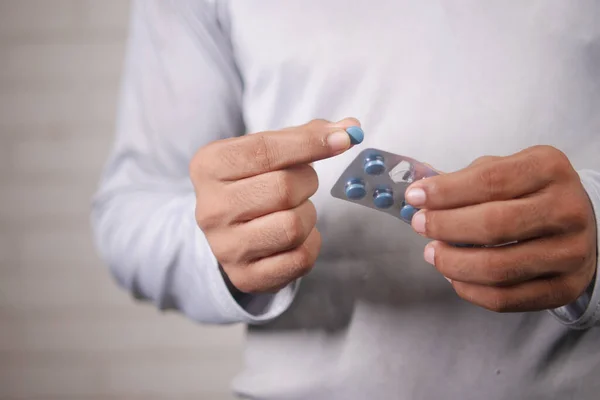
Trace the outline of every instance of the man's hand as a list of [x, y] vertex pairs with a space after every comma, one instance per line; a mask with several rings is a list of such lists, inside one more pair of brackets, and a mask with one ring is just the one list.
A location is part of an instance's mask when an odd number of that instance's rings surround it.
[[321, 237], [315, 226], [317, 217], [315, 207], [308, 199], [317, 191], [318, 181], [316, 173], [310, 163], [340, 154], [351, 148], [351, 139], [344, 129], [360, 125], [356, 119], [346, 119], [336, 123], [317, 120], [302, 126], [285, 129], [281, 131], [265, 132], [213, 142], [199, 150], [190, 164], [190, 173], [197, 199], [196, 210], [196, 220], [205, 235], [214, 254], [233, 285], [243, 293], [275, 292], [310, 271], [320, 251]]
[[[425, 237], [435, 239], [425, 247], [425, 259], [432, 264], [450, 281], [459, 296], [472, 303], [497, 312], [522, 312], [555, 308], [575, 301], [588, 288], [596, 269], [597, 245], [595, 219], [591, 204], [576, 172], [565, 155], [553, 147], [537, 146], [508, 157], [483, 157], [463, 170], [418, 181], [408, 188], [405, 199], [412, 205], [423, 209], [412, 220], [413, 229]], [[461, 243], [481, 245], [498, 245], [512, 243], [504, 246], [476, 248], [458, 248], [446, 243]]]

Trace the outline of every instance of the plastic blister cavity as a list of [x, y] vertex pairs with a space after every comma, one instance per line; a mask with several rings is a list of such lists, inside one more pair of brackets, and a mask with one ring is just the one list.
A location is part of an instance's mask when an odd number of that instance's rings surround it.
[[341, 175], [331, 190], [331, 195], [336, 198], [347, 201], [391, 215], [405, 222], [410, 224], [413, 216], [419, 210], [405, 203], [404, 195], [409, 185], [418, 180], [437, 175], [437, 172], [425, 164], [408, 157], [391, 153], [376, 149], [365, 149], [355, 158]]

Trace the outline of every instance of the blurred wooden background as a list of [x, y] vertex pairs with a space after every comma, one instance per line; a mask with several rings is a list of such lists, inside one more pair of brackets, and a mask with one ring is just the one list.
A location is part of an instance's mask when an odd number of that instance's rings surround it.
[[242, 328], [200, 327], [174, 314], [162, 315], [150, 306], [136, 303], [116, 286], [94, 252], [89, 227], [90, 200], [113, 136], [116, 100], [128, 20], [129, 2], [124, 0], [0, 0], [0, 399], [88, 400], [113, 399], [230, 399], [229, 381], [239, 368]]

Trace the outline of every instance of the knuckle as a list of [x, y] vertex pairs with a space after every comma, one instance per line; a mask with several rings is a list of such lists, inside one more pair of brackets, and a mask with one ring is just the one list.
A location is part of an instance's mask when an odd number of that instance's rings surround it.
[[533, 154], [537, 157], [544, 158], [552, 157], [555, 154], [560, 152], [558, 149], [553, 146], [549, 145], [539, 144], [541, 145], [535, 145], [531, 147], [530, 147], [528, 152], [529, 154]]
[[583, 199], [579, 200], [574, 200], [560, 208], [565, 211], [559, 219], [560, 225], [570, 231], [579, 231], [584, 229], [591, 225], [592, 219], [592, 211], [588, 199]]
[[213, 238], [212, 235], [206, 235], [208, 243], [210, 247], [212, 252], [217, 260], [223, 265], [224, 269], [228, 272], [227, 268], [224, 267], [230, 264], [235, 260], [235, 256], [232, 256], [231, 250], [227, 242], [224, 242], [220, 240]]
[[499, 157], [495, 156], [485, 155], [487, 156], [482, 156], [475, 159], [470, 165], [472, 167], [480, 165], [496, 160]]
[[571, 278], [563, 278], [561, 279], [554, 279], [548, 280], [549, 287], [548, 294], [548, 307], [554, 308], [562, 306], [573, 302], [577, 300], [583, 290], [579, 290], [579, 286], [575, 280]]
[[346, 122], [350, 124], [350, 125], [359, 126], [360, 126], [360, 121], [356, 118], [352, 117], [348, 117], [344, 119], [344, 122]]
[[249, 253], [248, 242], [243, 240], [241, 240], [234, 245], [228, 244], [225, 248], [225, 245], [221, 253], [221, 257], [226, 260], [237, 265], [243, 265], [250, 261]]
[[504, 173], [502, 164], [490, 164], [485, 167], [480, 169], [478, 179], [485, 191], [486, 195], [486, 200], [489, 201], [494, 199], [503, 191], [506, 186], [506, 174]]
[[449, 278], [454, 278], [454, 269], [452, 260], [447, 256], [446, 252], [441, 249], [442, 246], [438, 246], [435, 251], [435, 268], [443, 275]]
[[197, 203], [195, 211], [195, 217], [198, 227], [204, 232], [210, 231], [222, 225], [225, 221], [225, 217], [227, 213], [223, 208], [223, 206], [215, 204], [209, 204], [209, 202], [199, 199], [197, 199]]
[[555, 147], [547, 145], [536, 146], [536, 151], [531, 154], [538, 160], [537, 167], [546, 167], [545, 169], [552, 179], [569, 177], [572, 171], [570, 160], [565, 153]]
[[243, 274], [235, 274], [229, 275], [229, 279], [234, 286], [240, 291], [244, 293], [255, 293], [261, 290], [253, 281], [253, 280]]
[[564, 247], [562, 251], [564, 259], [571, 268], [585, 265], [593, 256], [594, 252], [590, 245], [586, 241], [581, 239], [582, 240], [573, 240], [573, 242], [568, 245]]
[[438, 221], [439, 211], [421, 211], [425, 218], [425, 230], [424, 235], [428, 237], [436, 237], [439, 232]]
[[277, 171], [276, 176], [274, 182], [276, 188], [277, 196], [277, 202], [278, 206], [282, 209], [286, 209], [294, 207], [293, 201], [293, 197], [294, 185], [293, 178], [289, 172], [285, 171]]
[[297, 277], [305, 275], [311, 270], [313, 266], [313, 262], [312, 258], [311, 253], [308, 249], [303, 246], [295, 251], [292, 258], [290, 267], [293, 271], [293, 275]]
[[309, 245], [308, 242], [305, 246], [311, 251], [311, 254], [319, 254], [322, 244], [322, 238], [321, 234], [317, 229], [313, 229], [314, 233], [314, 238]]
[[219, 220], [216, 216], [214, 212], [208, 212], [203, 208], [197, 208], [195, 216], [198, 227], [204, 232], [209, 231], [217, 226]]
[[435, 262], [435, 267], [441, 274], [447, 278], [460, 281], [463, 280], [467, 280], [473, 277], [474, 269], [472, 263], [463, 259], [452, 257], [452, 251], [447, 253], [443, 251], [441, 253], [436, 249]]
[[190, 177], [194, 180], [199, 178], [203, 176], [203, 174], [211, 170], [213, 164], [210, 160], [214, 158], [212, 154], [214, 154], [214, 149], [218, 145], [215, 143], [209, 143], [198, 150], [191, 159], [188, 166], [189, 172]]
[[485, 244], [500, 244], [506, 236], [505, 228], [503, 223], [499, 223], [499, 221], [506, 221], [507, 213], [503, 207], [490, 207], [482, 214], [480, 223], [481, 237]]
[[309, 258], [308, 261], [309, 267], [312, 267], [320, 251], [322, 244], [322, 238], [320, 232], [314, 226], [311, 231], [302, 245], [302, 249], [307, 252], [306, 256]]
[[236, 265], [232, 264], [225, 264], [221, 263], [222, 267], [225, 273], [227, 278], [235, 288], [243, 292], [249, 293], [254, 289], [247, 275], [243, 269]]
[[[337, 126], [343, 127], [356, 126], [361, 126], [361, 125], [360, 121], [356, 118], [352, 117], [344, 117], [343, 119], [339, 120], [334, 124]], [[332, 125], [331, 122], [328, 122], [329, 125]]]
[[287, 242], [290, 246], [297, 246], [304, 242], [304, 229], [303, 222], [301, 216], [294, 212], [290, 212], [286, 214], [286, 215], [282, 223], [282, 229], [285, 235]]
[[470, 291], [466, 289], [465, 285], [462, 284], [458, 282], [454, 283], [453, 287], [457, 295], [462, 299], [468, 302], [472, 303], [476, 303], [475, 299]]
[[206, 234], [206, 238], [212, 252], [217, 260], [221, 263], [223, 267], [233, 265], [235, 266], [242, 265], [245, 260], [244, 256], [247, 252], [247, 246], [243, 245], [238, 245], [237, 240], [230, 240], [231, 234], [227, 231]]
[[272, 170], [273, 161], [277, 156], [275, 153], [275, 148], [270, 141], [270, 139], [265, 135], [258, 134], [254, 136], [254, 143], [253, 147], [252, 158], [259, 168], [264, 171], [268, 171]]
[[307, 134], [302, 142], [298, 144], [298, 148], [297, 151], [309, 154], [311, 158], [316, 156], [315, 152], [320, 148], [325, 147], [326, 145], [324, 134], [328, 131], [330, 122], [325, 120], [318, 119], [311, 121], [302, 128]]
[[[504, 216], [509, 221], [513, 221], [514, 227], [511, 229], [515, 229], [519, 231], [533, 231], [538, 232], [542, 230], [548, 229], [547, 222], [553, 207], [547, 207], [544, 201], [529, 200], [521, 204], [515, 203], [510, 203], [514, 205], [510, 209], [510, 213]], [[537, 221], [537, 223], [532, 223], [532, 221]]]
[[542, 146], [545, 151], [546, 156], [553, 165], [561, 170], [568, 168], [571, 165], [568, 156], [562, 151], [555, 147], [551, 146]]
[[494, 212], [488, 212], [483, 214], [480, 224], [481, 233], [481, 237], [483, 241], [487, 244], [491, 244], [494, 240], [495, 235], [494, 231], [495, 227], [495, 217]]
[[311, 168], [312, 172], [311, 173], [311, 177], [308, 181], [308, 197], [310, 197], [314, 195], [318, 190], [319, 186], [319, 182], [318, 177], [315, 171]]
[[516, 307], [507, 295], [501, 291], [492, 291], [484, 303], [484, 307], [491, 311], [498, 313], [503, 313], [510, 312], [515, 307]]
[[324, 119], [313, 119], [306, 124], [306, 128], [311, 131], [321, 131], [326, 128], [326, 127], [329, 123], [330, 122]]
[[491, 268], [486, 268], [487, 273], [490, 283], [496, 285], [501, 285], [519, 281], [525, 276], [525, 272], [522, 266], [506, 266], [502, 265]]
[[469, 165], [474, 166], [479, 165], [485, 163], [486, 161], [487, 156], [482, 156], [477, 158]]
[[532, 176], [537, 176], [544, 166], [543, 157], [540, 156], [539, 152], [535, 151], [532, 151], [524, 154], [520, 162], [516, 163], [518, 170], [521, 175]]
[[322, 119], [315, 119], [299, 127], [298, 130], [303, 133], [303, 138], [296, 144], [296, 152], [304, 154], [311, 159], [317, 157], [322, 148], [327, 147], [325, 136], [329, 129], [330, 122]]
[[481, 260], [478, 267], [483, 273], [484, 279], [490, 284], [496, 285], [501, 284], [511, 279], [511, 272], [503, 265], [496, 262], [493, 258], [492, 252], [483, 251], [481, 255]]
[[306, 216], [304, 220], [302, 221], [304, 222], [303, 226], [308, 226], [310, 231], [311, 229], [315, 227], [317, 220], [317, 211], [315, 206], [313, 202], [309, 200], [308, 199], [305, 203], [304, 207], [306, 207]]
[[518, 306], [502, 289], [490, 287], [485, 289], [484, 291], [480, 291], [474, 292], [471, 290], [463, 288], [461, 284], [455, 285], [455, 290], [458, 296], [464, 300], [482, 307], [490, 311], [498, 313], [504, 313], [512, 311]]
[[486, 269], [487, 281], [488, 279], [489, 283], [497, 285], [505, 282], [509, 280], [509, 274], [506, 269], [499, 267], [495, 268]]
[[318, 175], [314, 168], [309, 165], [300, 165], [301, 170], [306, 176], [306, 184], [310, 188], [309, 192], [311, 196], [317, 191], [319, 186], [319, 182]]
[[[507, 204], [501, 203], [487, 208], [482, 214], [480, 220], [481, 234], [482, 238], [486, 244], [495, 245], [504, 244], [513, 240], [515, 232], [526, 231], [532, 229], [530, 222], [534, 217], [542, 215], [539, 206], [533, 202], [526, 204], [511, 203]], [[523, 217], [525, 214], [528, 218]]]

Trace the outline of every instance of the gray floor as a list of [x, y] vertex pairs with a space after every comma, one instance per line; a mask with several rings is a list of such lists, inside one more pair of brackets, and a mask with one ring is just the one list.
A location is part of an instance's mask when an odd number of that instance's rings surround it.
[[90, 239], [88, 223], [89, 201], [113, 134], [114, 110], [127, 23], [128, 2], [123, 0], [0, 0], [0, 399], [145, 399], [229, 399], [229, 381], [239, 367], [241, 328], [210, 328], [196, 326], [177, 315], [161, 315], [150, 306], [137, 304], [115, 286], [104, 267], [97, 259]]

